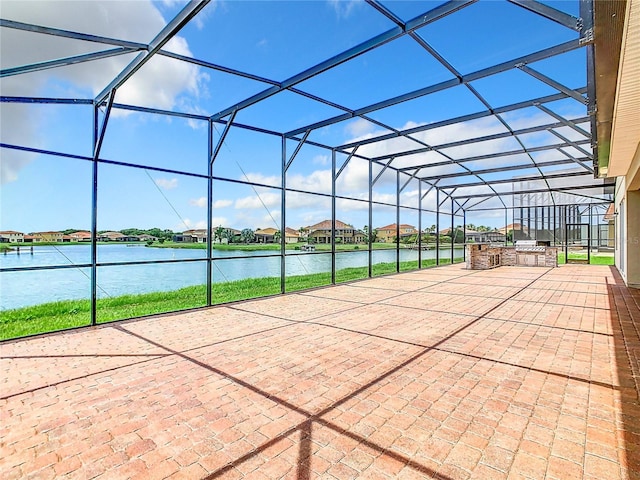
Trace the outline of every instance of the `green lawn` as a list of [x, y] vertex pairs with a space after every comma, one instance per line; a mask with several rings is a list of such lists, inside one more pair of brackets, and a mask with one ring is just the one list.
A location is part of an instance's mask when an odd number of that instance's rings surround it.
[[[592, 252], [590, 258], [590, 265], [614, 265], [615, 263], [614, 252]], [[573, 252], [569, 251], [569, 260], [582, 260], [586, 262], [587, 258], [587, 252]], [[565, 254], [565, 252], [558, 253], [558, 264], [565, 264]]]
[[[0, 339], [5, 339], [89, 325], [91, 316], [91, 304], [89, 299], [80, 299], [47, 303], [23, 308], [3, 311], [0, 320]], [[199, 307], [206, 305], [206, 285], [198, 285], [172, 291], [130, 295], [99, 299], [96, 306], [98, 322], [102, 323], [160, 313], [176, 311]], [[281, 289], [279, 276], [212, 284], [212, 302], [218, 304], [247, 299], [279, 294]], [[331, 273], [321, 273], [286, 277], [285, 286], [287, 293], [331, 284]], [[336, 272], [336, 284], [369, 277], [367, 267], [341, 269]], [[396, 272], [396, 263], [373, 264], [372, 275], [382, 275]], [[401, 262], [400, 271], [417, 269], [417, 261], [415, 262]], [[421, 263], [424, 268], [434, 266], [435, 260], [425, 260]], [[450, 263], [450, 259], [442, 259], [441, 264]], [[463, 259], [457, 258], [457, 262]]]

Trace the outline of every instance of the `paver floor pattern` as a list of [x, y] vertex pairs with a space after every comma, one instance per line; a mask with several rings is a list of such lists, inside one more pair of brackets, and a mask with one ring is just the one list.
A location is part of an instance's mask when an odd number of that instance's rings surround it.
[[615, 268], [600, 266], [564, 266], [555, 269], [503, 267], [489, 271], [470, 271], [456, 265], [371, 279], [293, 294], [55, 334], [0, 344], [0, 478], [155, 479], [165, 478], [346, 479], [351, 478], [526, 479], [640, 479], [640, 411], [637, 381], [640, 377], [640, 293], [625, 287]]

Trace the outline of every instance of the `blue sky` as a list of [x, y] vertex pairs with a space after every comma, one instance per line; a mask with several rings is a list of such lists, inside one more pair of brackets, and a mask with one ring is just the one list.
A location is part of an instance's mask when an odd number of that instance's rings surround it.
[[[276, 2], [212, 1], [165, 49], [279, 82], [394, 26], [390, 21], [361, 1], [312, 1]], [[91, 162], [2, 149], [2, 181], [0, 229], [26, 231], [91, 228]], [[417, 31], [463, 75], [578, 37], [576, 33], [505, 2], [482, 1]], [[207, 180], [197, 177], [103, 164], [99, 169], [98, 214], [100, 230], [157, 227], [181, 230], [206, 227]], [[413, 40], [405, 36], [298, 85], [299, 89], [355, 109], [449, 79], [454, 76]], [[118, 91], [116, 102], [199, 114], [209, 116], [271, 85], [157, 56], [141, 69]], [[204, 175], [207, 171], [207, 122], [114, 110], [108, 125], [101, 158]], [[148, 43], [184, 3], [180, 2], [8, 2], [3, 2], [3, 18]], [[30, 105], [2, 104], [2, 142], [85, 156], [92, 155], [92, 110], [90, 106]], [[93, 98], [133, 57], [124, 56], [11, 77], [2, 80], [2, 95]], [[281, 138], [232, 128], [214, 165], [214, 176], [280, 187]], [[305, 144], [287, 174], [287, 185], [310, 193], [288, 193], [286, 226], [297, 228], [331, 217], [330, 200], [312, 193], [330, 193], [330, 151]], [[214, 181], [214, 224], [237, 228], [280, 227], [280, 189]], [[463, 85], [370, 113], [371, 119], [402, 130], [486, 109]], [[344, 112], [291, 92], [281, 92], [262, 103], [240, 111], [235, 121], [284, 133]], [[2, 68], [96, 51], [107, 47], [91, 43], [2, 29]], [[474, 82], [473, 86], [495, 107], [538, 96], [553, 94], [558, 91], [516, 69]], [[361, 228], [367, 221], [367, 197], [368, 163], [354, 158], [337, 183], [338, 194], [355, 199], [337, 202], [337, 218]], [[308, 139], [328, 145], [338, 145], [389, 131], [363, 119], [353, 119], [313, 131]], [[531, 66], [573, 88], [585, 86], [585, 55], [582, 49]], [[494, 116], [465, 124], [426, 131], [415, 136], [433, 145], [505, 130]], [[507, 113], [504, 118], [515, 129], [555, 121], [536, 108]], [[454, 159], [519, 146], [515, 140], [508, 138], [485, 145], [447, 149]], [[384, 5], [405, 21], [444, 2], [388, 2]], [[376, 143], [360, 148], [359, 153], [376, 156], [404, 150], [416, 142], [400, 140], [386, 144]], [[374, 199], [395, 202], [395, 174], [384, 175], [374, 188]], [[570, 99], [547, 105], [558, 113], [574, 118], [586, 116], [586, 106]], [[504, 223], [504, 211], [469, 215], [468, 221], [499, 226]], [[374, 227], [395, 222], [395, 210], [377, 205], [374, 210]], [[528, 162], [525, 156], [474, 162], [475, 169]], [[417, 206], [417, 182], [411, 181], [402, 194], [402, 206]], [[399, 167], [441, 160], [433, 153], [399, 159]], [[577, 2], [547, 2], [559, 9], [577, 16]], [[530, 147], [546, 142], [544, 135], [528, 135], [520, 139]], [[418, 224], [416, 213], [402, 208], [401, 223]], [[538, 153], [536, 161], [561, 159], [559, 152]], [[428, 174], [459, 172], [459, 167], [433, 167]], [[434, 215], [424, 214], [423, 225], [435, 223]], [[430, 194], [423, 205], [434, 208], [434, 194]], [[296, 142], [287, 142], [289, 155]], [[338, 167], [346, 156], [337, 155]], [[485, 205], [501, 206], [492, 199]]]

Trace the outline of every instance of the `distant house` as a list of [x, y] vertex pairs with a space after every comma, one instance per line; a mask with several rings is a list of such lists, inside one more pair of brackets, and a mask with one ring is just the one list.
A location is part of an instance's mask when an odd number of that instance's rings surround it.
[[[335, 238], [337, 243], [361, 243], [365, 241], [365, 236], [363, 232], [354, 228], [353, 226], [336, 219], [335, 224]], [[308, 233], [308, 239], [316, 243], [331, 243], [331, 239], [333, 227], [331, 220], [325, 220], [314, 225], [309, 226], [304, 228]]]
[[0, 231], [0, 242], [5, 243], [24, 243], [24, 233], [15, 231]]
[[465, 243], [504, 243], [506, 239], [505, 235], [496, 229], [492, 231], [483, 231], [481, 232], [473, 230], [465, 230]]
[[30, 234], [34, 240], [31, 240], [35, 243], [47, 242], [54, 243], [63, 241], [63, 234], [60, 232], [48, 231], [43, 232], [34, 232]]
[[285, 230], [285, 243], [289, 244], [292, 243], [298, 243], [300, 240], [300, 234], [298, 231], [288, 227], [286, 227]]
[[526, 233], [528, 232], [528, 227], [524, 226], [519, 223], [512, 223], [514, 224], [510, 224], [505, 227], [498, 228], [497, 231], [503, 234], [507, 234], [510, 231], [522, 231]]
[[[231, 228], [226, 227], [216, 227], [213, 231], [213, 238], [214, 243], [223, 244], [227, 244], [240, 241], [240, 237], [241, 231]], [[220, 239], [217, 235], [218, 228], [222, 228], [223, 230], [222, 236]], [[204, 241], [206, 242], [206, 236]]]
[[68, 236], [70, 237], [72, 242], [90, 242], [92, 238], [91, 232], [87, 231], [80, 231], [78, 232], [72, 233]]
[[[396, 223], [376, 228], [377, 234], [377, 241], [388, 243], [392, 243], [396, 241], [397, 231], [397, 225]], [[406, 224], [400, 224], [400, 239], [409, 237], [417, 234], [418, 232], [414, 226]]]
[[146, 234], [142, 234], [138, 236], [138, 237], [140, 241], [148, 242], [149, 241], [154, 242], [158, 240], [158, 237], [152, 235]]
[[207, 243], [207, 229], [191, 229], [175, 235], [172, 238], [173, 241], [179, 243]]
[[125, 237], [125, 235], [120, 232], [109, 231], [98, 235], [98, 241], [106, 241], [104, 242], [113, 241], [122, 241]]
[[279, 230], [275, 228], [267, 228], [263, 229], [258, 229], [254, 232], [255, 234], [255, 242], [260, 243], [274, 243], [276, 234]]
[[70, 243], [72, 241], [72, 237], [69, 235], [63, 235], [62, 238], [62, 242], [65, 243]]

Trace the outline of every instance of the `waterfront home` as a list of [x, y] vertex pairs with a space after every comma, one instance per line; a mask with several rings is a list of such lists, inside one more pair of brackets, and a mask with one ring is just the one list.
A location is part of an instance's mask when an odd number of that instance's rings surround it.
[[32, 237], [32, 242], [36, 243], [45, 242], [63, 242], [63, 235], [61, 232], [49, 231], [43, 232], [34, 232], [30, 233], [31, 239]]
[[[398, 227], [396, 223], [376, 228], [377, 234], [377, 241], [387, 243], [391, 243], [395, 242], [398, 234]], [[415, 235], [419, 232], [417, 230], [414, 226], [407, 224], [400, 224], [399, 228], [400, 232], [400, 239], [401, 239]]]
[[12, 231], [0, 231], [0, 243], [24, 243], [24, 233], [15, 231]]
[[126, 236], [120, 232], [109, 231], [98, 235], [98, 241], [122, 241], [122, 239]]
[[[336, 219], [335, 222], [335, 238], [337, 243], [361, 243], [365, 241], [365, 234], [361, 231], [356, 229], [351, 225]], [[331, 220], [322, 220], [324, 221], [304, 228], [308, 232], [308, 240], [316, 243], [331, 243], [331, 239], [333, 227]]]
[[267, 228], [263, 229], [257, 229], [255, 232], [255, 243], [274, 243], [275, 241], [276, 233], [279, 232], [279, 229], [273, 228]]
[[293, 229], [289, 227], [285, 227], [285, 243], [289, 244], [292, 243], [298, 243], [300, 240], [300, 233], [296, 230]]
[[138, 236], [138, 237], [140, 241], [144, 241], [145, 242], [150, 241], [154, 242], [158, 240], [158, 237], [152, 235], [146, 234], [142, 234]]
[[504, 234], [497, 230], [489, 231], [477, 231], [469, 229], [465, 231], [465, 243], [504, 243], [506, 238]]
[[73, 233], [69, 234], [69, 238], [70, 237], [72, 242], [89, 242], [92, 240], [92, 236], [91, 232], [87, 231], [80, 231]]
[[179, 234], [173, 235], [172, 240], [178, 243], [207, 243], [207, 229], [190, 229]]

